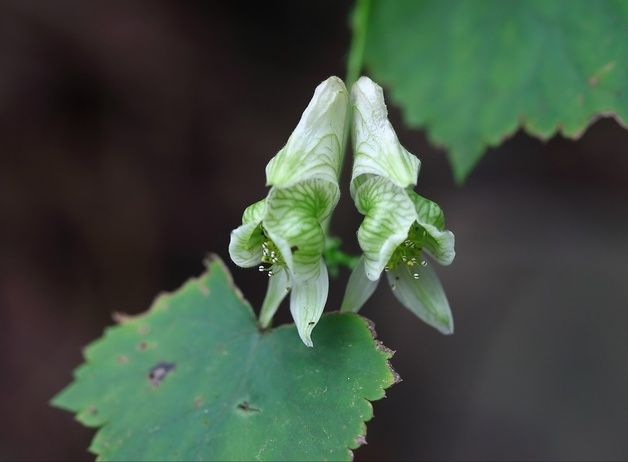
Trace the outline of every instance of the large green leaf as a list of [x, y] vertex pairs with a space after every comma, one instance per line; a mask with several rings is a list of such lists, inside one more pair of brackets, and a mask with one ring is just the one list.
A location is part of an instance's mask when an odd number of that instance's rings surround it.
[[373, 416], [370, 401], [382, 398], [386, 388], [395, 382], [396, 376], [387, 363], [392, 353], [376, 341], [366, 320], [354, 314], [331, 314], [323, 317], [314, 331], [314, 349], [303, 345], [293, 325], [260, 332], [251, 308], [232, 284], [228, 272], [218, 259], [208, 264], [208, 272], [188, 282], [175, 293], [160, 296], [148, 312], [140, 316], [121, 318], [121, 324], [107, 329], [104, 336], [86, 348], [86, 363], [77, 369], [74, 382], [53, 399], [54, 405], [76, 413], [79, 421], [89, 427], [100, 427], [89, 449], [103, 460], [326, 460], [350, 459], [354, 449], [364, 442], [365, 422]]
[[546, 140], [558, 132], [569, 137], [578, 137], [596, 116], [612, 115], [625, 123], [628, 119], [628, 3], [624, 0], [491, 0], [469, 1], [417, 0], [373, 0], [369, 17], [365, 60], [374, 77], [390, 87], [393, 99], [402, 109], [408, 125], [425, 128], [431, 141], [446, 148], [457, 180], [463, 180], [489, 146], [498, 145], [521, 126], [529, 133]]

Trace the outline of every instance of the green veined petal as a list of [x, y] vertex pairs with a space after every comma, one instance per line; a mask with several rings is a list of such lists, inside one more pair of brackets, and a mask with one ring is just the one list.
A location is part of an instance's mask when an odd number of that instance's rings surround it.
[[367, 300], [368, 300], [375, 290], [380, 280], [371, 281], [366, 275], [366, 271], [364, 261], [364, 256], [362, 256], [356, 266], [353, 270], [349, 279], [345, 292], [340, 311], [343, 312], [349, 311], [354, 312], [358, 312]]
[[447, 334], [453, 333], [453, 319], [449, 303], [437, 275], [430, 265], [425, 266], [419, 265], [414, 267], [411, 271], [419, 275], [417, 280], [406, 265], [399, 265], [387, 273], [389, 282], [397, 299], [407, 308], [422, 320], [442, 333]]
[[267, 184], [283, 188], [289, 187], [306, 179], [321, 179], [337, 184], [342, 158], [341, 148], [345, 131], [346, 116], [348, 105], [348, 93], [342, 80], [337, 77], [330, 77], [319, 85], [316, 89], [313, 97], [303, 114], [297, 126], [286, 144], [269, 163], [266, 168]]
[[311, 334], [322, 314], [327, 299], [329, 283], [327, 269], [325, 264], [322, 258], [320, 258], [318, 276], [307, 281], [303, 282], [295, 282], [292, 289], [290, 303], [290, 309], [292, 316], [301, 338], [305, 345], [309, 347], [313, 347], [313, 343], [311, 339]]
[[421, 243], [424, 250], [434, 258], [439, 263], [443, 265], [448, 265], [452, 263], [455, 257], [455, 239], [454, 234], [450, 231], [445, 229], [445, 222], [444, 215], [441, 208], [434, 202], [419, 195], [413, 191], [408, 191], [408, 195], [413, 202], [417, 212], [417, 222], [422, 226], [426, 233]]
[[281, 269], [269, 278], [269, 283], [265, 297], [262, 306], [259, 318], [260, 325], [263, 329], [269, 326], [275, 313], [279, 306], [290, 290], [290, 279], [287, 270]]
[[279, 248], [286, 263], [296, 281], [304, 281], [318, 276], [319, 270], [319, 261], [325, 247], [325, 234], [321, 225], [329, 216], [333, 210], [339, 198], [339, 193], [337, 185], [321, 180], [308, 180], [287, 188], [272, 188], [267, 199], [266, 213], [263, 222], [264, 228], [267, 234]]
[[411, 225], [416, 221], [416, 212], [413, 204], [406, 192], [383, 177], [368, 175], [357, 180], [354, 198], [358, 209], [365, 217], [358, 231], [358, 241], [364, 253], [364, 263], [367, 277], [373, 281], [378, 279], [396, 249], [406, 238]]
[[419, 223], [424, 224], [429, 224], [441, 231], [445, 229], [445, 220], [443, 211], [436, 203], [422, 196], [409, 189], [408, 193], [415, 206], [417, 213]]
[[419, 159], [410, 153], [401, 145], [393, 128], [389, 121], [382, 88], [367, 77], [361, 77], [352, 87], [352, 103], [354, 107], [352, 133], [354, 152], [354, 160], [352, 176], [352, 181], [363, 174], [373, 174], [387, 178], [401, 188], [416, 184], [420, 165]]
[[258, 224], [262, 221], [265, 209], [266, 203], [266, 199], [261, 199], [263, 200], [258, 201], [246, 208], [243, 214], [242, 220], [243, 224], [254, 223], [258, 223]]
[[252, 222], [244, 224], [232, 231], [229, 246], [229, 253], [231, 258], [236, 265], [246, 268], [258, 265], [262, 259], [262, 244], [264, 239], [261, 227], [259, 223]]

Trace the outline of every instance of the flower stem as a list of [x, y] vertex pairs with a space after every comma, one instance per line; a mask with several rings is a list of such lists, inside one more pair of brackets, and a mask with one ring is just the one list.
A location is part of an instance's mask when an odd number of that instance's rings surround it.
[[370, 12], [371, 0], [357, 0], [355, 7], [352, 13], [350, 21], [353, 32], [347, 63], [346, 87], [350, 90], [352, 84], [358, 79], [362, 68], [369, 14]]
[[[363, 60], [371, 1], [372, 0], [357, 0], [350, 18], [350, 24], [352, 31], [352, 37], [349, 51], [347, 59], [347, 73], [345, 79], [345, 85], [349, 92], [354, 82], [359, 78], [363, 64]], [[342, 172], [345, 157], [347, 149], [352, 117], [352, 108], [351, 104], [346, 114], [345, 127], [346, 127], [341, 152], [342, 154], [340, 171]], [[327, 235], [329, 231], [330, 220], [322, 225]]]

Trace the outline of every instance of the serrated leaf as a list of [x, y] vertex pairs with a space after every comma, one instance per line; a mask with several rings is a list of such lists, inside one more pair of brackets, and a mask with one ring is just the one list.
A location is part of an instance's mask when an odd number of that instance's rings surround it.
[[104, 336], [85, 349], [86, 362], [76, 370], [74, 382], [53, 399], [53, 405], [74, 412], [85, 426], [100, 427], [89, 449], [102, 460], [330, 460], [351, 459], [351, 450], [364, 442], [365, 422], [373, 416], [370, 401], [383, 398], [385, 389], [395, 382], [395, 375], [388, 363], [391, 353], [375, 340], [365, 319], [353, 314], [329, 314], [323, 317], [313, 334], [315, 349], [304, 346], [293, 325], [260, 332], [251, 308], [232, 284], [228, 272], [219, 260], [212, 260], [205, 274], [188, 282], [176, 292], [159, 297], [148, 312], [140, 316], [121, 319], [121, 324], [107, 329]]
[[375, 79], [390, 86], [393, 100], [403, 109], [404, 118], [410, 126], [425, 128], [430, 141], [446, 148], [457, 181], [465, 178], [489, 146], [496, 146], [522, 126], [530, 134], [546, 139], [558, 132], [573, 138], [580, 136], [592, 119], [601, 115], [612, 115], [624, 124], [628, 121], [628, 2], [620, 0], [514, 0], [506, 2], [498, 0], [467, 1], [419, 0], [373, 0], [364, 59]]

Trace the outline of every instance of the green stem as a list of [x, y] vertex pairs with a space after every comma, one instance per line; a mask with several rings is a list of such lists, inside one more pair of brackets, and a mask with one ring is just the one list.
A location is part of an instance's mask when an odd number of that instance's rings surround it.
[[364, 50], [365, 48], [369, 14], [370, 12], [371, 0], [357, 0], [356, 5], [352, 13], [351, 20], [351, 25], [353, 32], [351, 44], [348, 57], [347, 66], [346, 85], [349, 90], [352, 84], [359, 78], [363, 63]]
[[[352, 37], [347, 62], [347, 71], [345, 83], [349, 93], [353, 84], [359, 77], [363, 66], [363, 60], [370, 8], [371, 0], [357, 0], [351, 15], [350, 22], [352, 30]], [[346, 115], [345, 125], [346, 129], [341, 150], [342, 155], [340, 172], [342, 169], [347, 149], [352, 117], [352, 108], [351, 104]], [[330, 220], [322, 225], [327, 235], [329, 231]]]
[[[371, 0], [357, 0], [356, 4], [351, 16], [350, 22], [353, 33], [349, 52], [347, 60], [347, 72], [345, 82], [347, 90], [351, 93], [351, 88], [354, 82], [359, 78], [363, 64], [363, 60], [366, 38], [367, 26]], [[351, 103], [347, 113], [345, 124], [346, 129], [342, 147], [343, 158], [342, 156], [341, 170], [347, 148], [352, 118], [352, 106]]]

